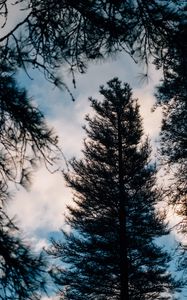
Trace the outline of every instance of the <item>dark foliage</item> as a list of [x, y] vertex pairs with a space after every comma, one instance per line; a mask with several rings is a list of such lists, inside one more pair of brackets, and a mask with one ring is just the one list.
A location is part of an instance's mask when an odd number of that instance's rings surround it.
[[4, 66], [2, 68], [0, 78], [0, 178], [1, 182], [7, 186], [9, 181], [13, 181], [27, 187], [29, 182], [29, 177], [31, 169], [34, 166], [42, 159], [49, 167], [52, 165], [55, 158], [57, 153], [57, 138], [51, 130], [47, 128], [43, 115], [32, 103], [31, 99], [29, 99], [25, 90], [18, 87], [14, 78], [9, 74]]
[[102, 103], [90, 98], [91, 104], [96, 114], [94, 118], [86, 117], [89, 127], [85, 128], [88, 137], [85, 141], [82, 160], [73, 159], [71, 163], [72, 173], [65, 174], [65, 179], [74, 192], [74, 204], [69, 207], [69, 215], [66, 222], [71, 226], [71, 233], [63, 232], [63, 242], [53, 240], [53, 246], [50, 251], [51, 256], [63, 262], [52, 269], [51, 274], [58, 287], [62, 299], [80, 300], [89, 299], [170, 299], [169, 294], [174, 292], [177, 285], [167, 270], [169, 255], [159, 246], [155, 242], [155, 238], [167, 233], [163, 222], [155, 210], [155, 205], [159, 203], [161, 196], [159, 192], [155, 187], [155, 168], [150, 163], [150, 147], [148, 141], [142, 142], [142, 128], [137, 101], [132, 98], [132, 93], [128, 84], [121, 85], [119, 79], [115, 78], [108, 82], [107, 88], [101, 87], [100, 92], [104, 99]]
[[10, 69], [5, 64], [1, 65], [0, 85], [0, 300], [7, 300], [12, 299], [16, 300], [31, 299], [40, 299], [40, 290], [44, 288], [45, 277], [44, 272], [46, 264], [42, 256], [33, 253], [29, 246], [20, 238], [20, 233], [13, 220], [10, 220], [6, 211], [6, 205], [10, 197], [9, 192], [11, 183], [23, 185], [25, 188], [29, 188], [31, 171], [35, 165], [37, 165], [39, 161], [43, 160], [47, 166], [52, 167], [57, 153], [57, 138], [47, 127], [43, 116], [39, 110], [32, 105], [31, 99], [29, 99], [25, 90], [18, 87], [12, 74]]
[[187, 143], [187, 88], [186, 84], [187, 80], [187, 61], [186, 57], [187, 49], [187, 38], [186, 23], [180, 25], [180, 32], [176, 37], [176, 43], [174, 48], [171, 48], [166, 60], [164, 73], [165, 77], [157, 91], [157, 99], [163, 106], [163, 113], [164, 111], [161, 133], [161, 147], [162, 161], [170, 178], [167, 191], [169, 202], [170, 204], [174, 205], [175, 209], [180, 215], [184, 217], [182, 224], [180, 222], [180, 231], [186, 232], [187, 202], [187, 151], [186, 147]]
[[14, 224], [12, 220], [11, 221], [2, 209], [0, 211], [0, 300], [26, 300], [37, 300], [41, 298], [41, 293], [45, 291], [46, 269], [46, 263], [43, 255], [34, 254], [30, 247], [20, 239], [20, 234], [17, 227]]
[[[43, 0], [32, 0], [28, 1], [20, 0], [13, 5], [20, 5], [25, 12], [25, 19], [15, 25], [15, 27], [0, 39], [1, 47], [0, 51], [2, 59], [7, 61], [12, 64], [27, 69], [28, 63], [44, 72], [47, 78], [56, 84], [60, 84], [60, 80], [55, 76], [55, 69], [64, 63], [69, 66], [74, 77], [74, 71], [85, 72], [88, 61], [104, 58], [118, 51], [124, 50], [132, 56], [135, 61], [143, 60], [148, 64], [150, 55], [154, 58], [162, 65], [164, 61], [169, 48], [175, 36], [180, 30], [179, 26], [184, 16], [184, 5], [181, 5], [181, 1], [172, 0], [168, 1], [155, 1], [148, 2], [144, 0], [128, 1], [119, 0], [115, 1], [107, 0], [99, 0], [89, 1], [85, 0], [77, 1], [71, 0], [55, 1]], [[5, 24], [9, 15], [9, 9], [7, 5], [7, 0], [3, 0], [0, 9], [1, 16], [4, 16]]]

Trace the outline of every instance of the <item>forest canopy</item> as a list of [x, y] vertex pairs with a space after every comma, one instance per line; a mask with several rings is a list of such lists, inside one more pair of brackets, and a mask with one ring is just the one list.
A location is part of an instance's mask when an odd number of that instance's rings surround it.
[[[90, 63], [104, 61], [118, 53], [125, 52], [132, 58], [132, 63], [143, 63], [145, 67], [145, 77], [149, 75], [150, 64], [161, 71], [161, 80], [155, 90], [157, 104], [163, 107], [163, 117], [160, 136], [160, 147], [158, 164], [163, 165], [170, 182], [164, 192], [164, 201], [168, 209], [172, 208], [182, 219], [178, 229], [182, 234], [186, 233], [187, 204], [186, 197], [187, 168], [186, 159], [186, 104], [187, 54], [186, 2], [180, 0], [154, 1], [138, 0], [60, 0], [19, 0], [14, 2], [3, 0], [0, 4], [0, 22], [1, 27], [0, 40], [0, 260], [0, 299], [7, 300], [41, 299], [48, 269], [43, 254], [34, 253], [30, 247], [24, 240], [14, 220], [8, 216], [7, 209], [11, 195], [12, 183], [16, 188], [22, 186], [28, 189], [30, 185], [30, 176], [35, 166], [43, 161], [48, 170], [52, 167], [59, 151], [58, 139], [55, 133], [48, 125], [44, 115], [36, 105], [24, 86], [24, 76], [29, 76], [31, 68], [43, 73], [46, 79], [56, 86], [65, 88], [73, 98], [72, 92], [59, 74], [59, 70], [69, 69], [74, 87], [76, 87], [76, 73], [86, 73]], [[61, 291], [65, 289], [64, 299], [97, 299], [116, 297], [121, 300], [128, 299], [129, 295], [133, 299], [166, 299], [176, 292], [179, 285], [168, 271], [170, 255], [154, 244], [153, 239], [168, 233], [168, 228], [155, 212], [154, 207], [162, 198], [156, 187], [156, 170], [150, 164], [150, 149], [149, 142], [141, 143], [142, 130], [138, 104], [132, 101], [130, 88], [127, 83], [122, 88], [117, 78], [108, 83], [109, 89], [102, 87], [100, 91], [103, 96], [111, 101], [101, 104], [95, 100], [91, 100], [92, 106], [101, 117], [93, 120], [87, 116], [87, 121], [91, 127], [85, 131], [94, 142], [86, 143], [84, 153], [88, 159], [84, 161], [74, 160], [70, 163], [78, 176], [64, 175], [73, 190], [78, 190], [77, 209], [69, 207], [70, 216], [68, 220], [74, 231], [69, 235], [64, 231], [66, 245], [55, 241], [52, 254], [58, 256], [58, 250], [71, 265], [70, 269], [51, 274]], [[121, 98], [120, 90], [126, 94], [124, 114], [118, 106], [111, 104], [114, 99]], [[9, 27], [13, 10], [22, 12]], [[186, 266], [186, 255], [180, 257], [180, 267], [184, 270]], [[18, 70], [24, 70], [21, 84], [18, 80]], [[85, 263], [77, 258], [81, 252], [87, 259]], [[125, 124], [115, 136], [116, 128]], [[116, 195], [112, 189], [118, 181]], [[87, 215], [93, 209], [94, 213], [91, 219]], [[119, 137], [123, 134], [124, 142], [120, 144]], [[180, 243], [179, 248], [186, 251], [184, 244]], [[93, 179], [96, 186], [92, 189], [90, 183]], [[106, 207], [106, 195], [111, 205]], [[109, 222], [116, 225], [113, 232]], [[107, 279], [116, 284], [108, 286]], [[46, 102], [54, 101], [46, 95]], [[108, 267], [109, 271], [105, 273], [104, 264]], [[91, 250], [97, 246], [95, 255]], [[100, 258], [99, 252], [107, 255]], [[70, 281], [76, 277], [75, 285]], [[115, 265], [111, 260], [116, 256]], [[118, 149], [118, 158], [116, 154], [114, 149]], [[111, 168], [104, 168], [108, 163]], [[77, 279], [77, 273], [82, 276]], [[144, 282], [150, 282], [147, 287]], [[90, 277], [91, 272], [95, 281]], [[115, 119], [116, 114], [121, 117]], [[124, 123], [121, 118], [125, 116]], [[147, 219], [143, 221], [146, 213]]]

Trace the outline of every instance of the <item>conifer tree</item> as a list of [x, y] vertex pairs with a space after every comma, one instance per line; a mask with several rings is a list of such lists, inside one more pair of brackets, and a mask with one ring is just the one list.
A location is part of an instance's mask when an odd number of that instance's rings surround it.
[[62, 261], [64, 267], [60, 264], [52, 269], [51, 273], [63, 299], [79, 300], [90, 299], [137, 299], [171, 299], [171, 294], [175, 292], [176, 283], [167, 270], [167, 265], [169, 261], [169, 255], [159, 246], [155, 242], [155, 238], [167, 233], [163, 222], [155, 211], [155, 206], [160, 200], [160, 193], [155, 187], [155, 168], [150, 162], [150, 148], [148, 140], [142, 141], [143, 130], [137, 100], [132, 98], [132, 91], [128, 84], [122, 85], [117, 77], [108, 82], [108, 87], [101, 87], [100, 93], [104, 98], [102, 102], [90, 98], [91, 105], [95, 112], [95, 117], [86, 117], [89, 126], [84, 128], [88, 136], [84, 144], [83, 159], [71, 161], [72, 172], [64, 174], [69, 187], [74, 191], [74, 204], [68, 207], [69, 211], [67, 222], [71, 227], [71, 233], [63, 232], [63, 241], [53, 240], [53, 245], [49, 253]]
[[0, 299], [3, 300], [38, 300], [41, 296], [41, 291], [45, 291], [46, 267], [46, 263], [42, 255], [34, 253], [29, 245], [22, 239], [21, 234], [18, 228], [15, 224], [14, 220], [10, 219], [7, 213], [7, 206], [10, 196], [10, 187], [21, 185], [26, 188], [29, 187], [31, 171], [42, 159], [46, 165], [51, 167], [57, 152], [57, 138], [47, 126], [42, 114], [32, 103], [25, 90], [19, 87], [13, 75], [10, 67], [5, 64], [0, 64], [0, 146]]
[[187, 231], [187, 221], [186, 223], [187, 210], [187, 151], [186, 147], [187, 143], [187, 89], [186, 85], [187, 77], [187, 60], [186, 56], [187, 48], [187, 42], [186, 44], [187, 37], [186, 24], [181, 24], [180, 29], [180, 34], [177, 34], [176, 39], [175, 47], [171, 47], [165, 65], [165, 78], [158, 87], [156, 95], [159, 103], [163, 104], [163, 119], [161, 131], [161, 146], [162, 162], [166, 168], [171, 180], [171, 184], [168, 184], [168, 190], [167, 194], [169, 195], [168, 199], [170, 204], [174, 205], [179, 214], [184, 217], [184, 223], [181, 230]]
[[41, 299], [41, 295], [46, 291], [46, 271], [47, 265], [43, 255], [43, 253], [39, 254], [34, 253], [30, 247], [20, 236], [19, 230], [5, 212], [4, 210], [0, 210], [0, 300], [37, 300]]
[[[166, 59], [164, 71], [164, 78], [159, 86], [158, 86], [156, 95], [159, 103], [161, 103], [163, 110], [163, 117], [161, 130], [160, 157], [160, 163], [168, 178], [167, 183], [165, 186], [166, 201], [168, 201], [168, 206], [173, 209], [175, 213], [179, 215], [181, 219], [175, 227], [179, 233], [186, 235], [187, 229], [187, 146], [187, 88], [186, 84], [187, 80], [187, 60], [186, 56], [187, 50], [187, 31], [185, 21], [180, 26], [180, 33], [177, 34], [175, 38], [175, 44], [171, 47]], [[179, 253], [179, 258], [178, 262], [179, 270], [183, 269], [186, 276], [187, 254], [185, 240], [185, 235], [178, 246]]]

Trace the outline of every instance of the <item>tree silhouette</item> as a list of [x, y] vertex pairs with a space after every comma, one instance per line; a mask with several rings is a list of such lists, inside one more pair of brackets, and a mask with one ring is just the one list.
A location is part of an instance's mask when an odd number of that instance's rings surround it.
[[83, 160], [71, 160], [72, 172], [64, 174], [69, 187], [74, 191], [74, 204], [68, 207], [69, 214], [66, 220], [71, 227], [70, 233], [63, 231], [63, 241], [53, 240], [53, 245], [49, 253], [60, 262], [50, 271], [63, 299], [79, 300], [90, 299], [170, 299], [170, 293], [174, 292], [177, 284], [167, 271], [169, 256], [162, 248], [155, 243], [155, 238], [167, 233], [163, 222], [155, 210], [155, 205], [159, 203], [161, 196], [159, 192], [155, 187], [155, 168], [150, 162], [150, 148], [148, 140], [142, 141], [143, 131], [137, 101], [132, 98], [132, 92], [128, 84], [122, 85], [118, 78], [109, 81], [107, 87], [101, 87], [100, 92], [104, 99], [102, 103], [90, 98], [91, 104], [96, 114], [94, 118], [86, 117], [89, 126], [85, 128], [87, 135], [84, 145]]
[[[174, 211], [182, 217], [182, 219], [175, 228], [181, 233], [186, 234], [187, 230], [187, 157], [186, 153], [187, 137], [187, 89], [186, 85], [187, 77], [187, 60], [186, 58], [187, 46], [186, 42], [187, 38], [186, 26], [185, 22], [180, 25], [180, 32], [176, 35], [174, 47], [171, 47], [166, 60], [164, 72], [164, 78], [157, 90], [156, 94], [158, 101], [163, 106], [163, 119], [161, 131], [161, 163], [164, 167], [167, 175], [169, 179], [165, 188], [166, 200], [171, 207], [172, 204]], [[180, 254], [179, 267], [185, 270], [187, 261], [186, 258], [186, 244], [182, 241], [179, 245]]]
[[32, 99], [28, 97], [26, 91], [18, 86], [14, 78], [5, 67], [2, 66], [2, 71], [0, 79], [0, 87], [1, 91], [0, 96], [0, 116], [1, 114], [0, 127], [1, 132], [0, 135], [0, 180], [7, 185], [9, 180], [19, 184], [26, 185], [29, 178], [29, 172], [34, 165], [41, 159], [49, 166], [53, 164], [53, 160], [55, 157], [55, 150], [57, 150], [57, 137], [46, 125], [43, 114], [32, 104]]
[[[111, 0], [77, 1], [73, 0], [67, 1], [31, 0], [26, 3], [22, 0], [13, 5], [21, 5], [21, 9], [25, 11], [25, 18], [16, 24], [15, 27], [0, 38], [1, 47], [0, 51], [2, 60], [6, 60], [13, 65], [27, 69], [28, 64], [38, 68], [42, 71], [49, 80], [58, 85], [60, 81], [56, 74], [56, 69], [63, 64], [68, 65], [73, 75], [76, 70], [82, 73], [86, 70], [88, 61], [98, 60], [118, 51], [125, 50], [136, 61], [143, 60], [147, 65], [150, 57], [157, 59], [161, 65], [163, 65], [170, 45], [176, 35], [180, 30], [179, 25], [184, 16], [184, 6], [181, 5], [181, 1], [171, 0], [166, 2], [153, 0], [149, 4], [146, 0], [126, 1], [121, 0], [115, 1]], [[1, 3], [0, 10], [1, 16], [4, 17], [4, 27], [9, 17], [9, 8], [6, 0]]]
[[23, 300], [27, 299], [31, 300], [37, 300], [41, 298], [41, 293], [45, 291], [46, 285], [46, 271], [47, 265], [43, 255], [34, 254], [30, 247], [20, 238], [20, 234], [18, 230], [13, 221], [9, 219], [5, 212], [2, 209], [0, 212], [0, 299], [3, 300]]
[[10, 69], [5, 65], [1, 65], [0, 86], [0, 159], [0, 300], [6, 300], [13, 299], [17, 300], [30, 299], [40, 299], [40, 290], [44, 288], [45, 277], [44, 272], [46, 265], [45, 261], [42, 256], [33, 253], [29, 246], [24, 242], [20, 236], [19, 229], [15, 226], [14, 221], [9, 218], [6, 211], [6, 206], [10, 197], [9, 190], [13, 182], [16, 186], [19, 184], [27, 188], [30, 183], [30, 178], [31, 172], [34, 166], [43, 160], [48, 167], [52, 166], [55, 157], [57, 153], [57, 140], [52, 131], [48, 129], [43, 116], [39, 110], [32, 105], [31, 99], [29, 99], [25, 90], [18, 87]]
[[183, 209], [178, 210], [186, 217], [186, 210], [185, 206], [187, 206], [186, 199], [186, 193], [187, 189], [186, 184], [187, 177], [186, 176], [187, 172], [186, 159], [186, 146], [187, 136], [186, 134], [187, 130], [186, 126], [187, 120], [187, 90], [186, 86], [187, 74], [187, 63], [186, 54], [187, 48], [186, 39], [187, 37], [186, 24], [180, 24], [180, 33], [176, 35], [176, 40], [175, 47], [171, 48], [166, 60], [164, 74], [164, 78], [157, 90], [156, 94], [158, 101], [163, 107], [163, 113], [164, 111], [161, 133], [161, 151], [164, 164], [167, 164], [169, 171], [173, 168], [174, 180], [169, 188], [172, 192], [170, 195], [170, 202], [172, 202], [181, 208], [181, 204], [183, 203]]

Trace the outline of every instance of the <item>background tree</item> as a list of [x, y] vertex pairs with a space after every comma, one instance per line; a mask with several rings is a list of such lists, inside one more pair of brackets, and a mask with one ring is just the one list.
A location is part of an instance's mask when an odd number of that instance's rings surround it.
[[13, 181], [24, 186], [26, 186], [29, 179], [29, 175], [32, 167], [33, 166], [42, 159], [48, 167], [53, 164], [53, 160], [56, 158], [55, 149], [57, 154], [57, 137], [47, 126], [44, 120], [44, 116], [37, 108], [33, 106], [31, 97], [29, 98], [25, 90], [18, 87], [14, 78], [5, 66], [1, 66], [0, 87], [1, 92], [0, 95], [0, 131], [0, 180], [8, 186], [8, 181]]
[[155, 206], [160, 200], [160, 193], [155, 187], [155, 168], [150, 163], [150, 148], [148, 140], [142, 141], [143, 133], [137, 100], [133, 99], [131, 90], [128, 84], [121, 85], [119, 79], [115, 78], [108, 82], [107, 88], [101, 87], [100, 93], [104, 98], [103, 103], [91, 98], [91, 104], [96, 114], [94, 118], [86, 117], [89, 127], [85, 129], [88, 137], [85, 141], [83, 153], [84, 157], [80, 160], [71, 160], [72, 172], [64, 175], [68, 185], [74, 192], [74, 203], [69, 208], [69, 214], [66, 220], [71, 227], [70, 233], [63, 232], [63, 241], [53, 241], [53, 246], [50, 251], [53, 257], [61, 261], [51, 272], [53, 278], [58, 287], [62, 299], [124, 299], [169, 299], [177, 285], [167, 270], [169, 255], [159, 246], [155, 242], [155, 238], [167, 233], [162, 221], [155, 211]]
[[41, 294], [46, 291], [46, 273], [47, 265], [43, 254], [38, 254], [34, 253], [27, 243], [24, 242], [20, 237], [20, 233], [18, 229], [15, 225], [13, 221], [9, 219], [6, 213], [1, 209], [0, 214], [0, 299], [3, 300], [23, 300], [27, 299], [31, 300], [37, 300], [41, 298]]
[[[171, 47], [166, 60], [164, 72], [164, 78], [157, 89], [156, 96], [159, 104], [161, 104], [163, 108], [163, 119], [161, 131], [161, 165], [164, 166], [166, 174], [169, 179], [165, 188], [166, 196], [169, 205], [173, 207], [174, 211], [182, 217], [182, 219], [177, 226], [177, 230], [186, 235], [187, 229], [187, 151], [186, 147], [187, 143], [187, 89], [186, 85], [187, 77], [187, 61], [186, 57], [187, 49], [187, 35], [186, 26], [185, 22], [180, 25], [180, 33], [176, 35], [175, 47]], [[181, 254], [179, 262], [180, 268], [186, 269], [186, 254], [185, 256], [186, 247], [185, 242], [182, 241], [179, 248]]]
[[[187, 151], [186, 147], [187, 137], [187, 101], [185, 87], [183, 88], [176, 86], [175, 95], [172, 95], [167, 104], [162, 106], [164, 112], [161, 131], [161, 163], [164, 167], [166, 172], [169, 176], [170, 179], [166, 187], [167, 192], [167, 196], [169, 203], [173, 205], [176, 212], [183, 216], [183, 226], [181, 227], [182, 231], [186, 231], [187, 203], [187, 184], [186, 186], [187, 178]], [[163, 85], [159, 91], [158, 98], [164, 97], [163, 98], [171, 95], [171, 90], [167, 90]]]
[[0, 300], [6, 300], [13, 299], [17, 300], [30, 299], [39, 299], [41, 290], [44, 289], [46, 263], [42, 255], [34, 254], [28, 245], [22, 239], [19, 230], [15, 225], [14, 221], [9, 218], [7, 214], [6, 206], [10, 197], [10, 185], [12, 188], [12, 183], [21, 185], [27, 188], [29, 186], [31, 171], [33, 167], [43, 160], [48, 167], [51, 167], [57, 154], [57, 139], [51, 130], [49, 130], [40, 111], [32, 105], [31, 99], [29, 99], [25, 90], [18, 87], [11, 71], [6, 65], [1, 64], [0, 87], [0, 183]]

